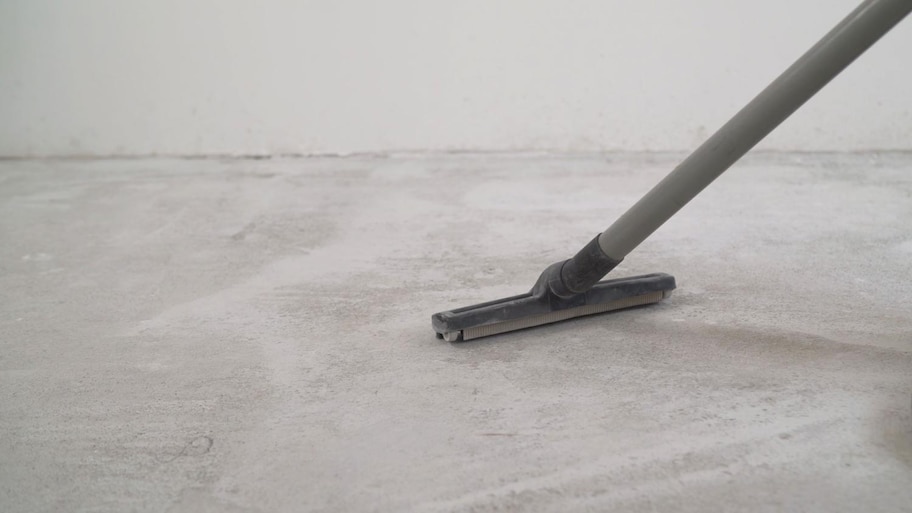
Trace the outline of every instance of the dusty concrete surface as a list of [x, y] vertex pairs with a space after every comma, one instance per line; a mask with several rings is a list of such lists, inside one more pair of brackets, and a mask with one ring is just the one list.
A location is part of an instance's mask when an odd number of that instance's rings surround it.
[[1, 511], [780, 511], [896, 511], [912, 509], [912, 155], [756, 155], [732, 170], [629, 257], [615, 275], [660, 271], [676, 274], [680, 290], [662, 305], [456, 345], [434, 339], [428, 318], [433, 312], [525, 291], [547, 264], [570, 255], [606, 226], [675, 164], [675, 155], [547, 156], [435, 156], [257, 161], [155, 160], [83, 162], [9, 161], [0, 163], [0, 507]]

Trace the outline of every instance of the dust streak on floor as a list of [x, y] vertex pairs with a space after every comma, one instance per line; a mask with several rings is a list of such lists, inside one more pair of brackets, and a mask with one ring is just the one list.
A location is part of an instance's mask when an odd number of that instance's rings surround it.
[[261, 160], [197, 160], [3, 161], [0, 171], [0, 511], [708, 511], [897, 511], [912, 505], [912, 154], [760, 154], [736, 166], [625, 260], [615, 276], [661, 271], [675, 274], [680, 289], [660, 305], [454, 345], [434, 339], [429, 320], [432, 312], [525, 292], [546, 265], [572, 255], [673, 168], [680, 155], [655, 154], [541, 155], [427, 155]]

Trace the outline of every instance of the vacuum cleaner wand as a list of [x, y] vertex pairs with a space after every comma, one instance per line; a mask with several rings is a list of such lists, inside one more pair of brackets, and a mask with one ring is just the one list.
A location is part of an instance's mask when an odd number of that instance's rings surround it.
[[528, 294], [436, 314], [432, 315], [432, 325], [438, 336], [449, 341], [466, 340], [592, 314], [658, 302], [667, 297], [675, 287], [674, 278], [663, 273], [616, 280], [599, 281], [643, 241], [773, 130], [908, 14], [912, 9], [912, 0], [866, 0], [769, 85], [606, 230], [596, 237], [571, 259], [553, 264], [546, 269]]

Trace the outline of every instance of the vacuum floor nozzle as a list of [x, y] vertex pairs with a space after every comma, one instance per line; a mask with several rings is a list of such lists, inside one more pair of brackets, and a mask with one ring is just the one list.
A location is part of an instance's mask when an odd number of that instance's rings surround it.
[[656, 303], [670, 296], [675, 286], [674, 276], [661, 273], [601, 281], [582, 293], [562, 297], [554, 293], [548, 283], [550, 278], [560, 274], [562, 262], [547, 268], [529, 293], [448, 311], [437, 313], [432, 316], [432, 325], [439, 338], [452, 342], [469, 340], [595, 314]]

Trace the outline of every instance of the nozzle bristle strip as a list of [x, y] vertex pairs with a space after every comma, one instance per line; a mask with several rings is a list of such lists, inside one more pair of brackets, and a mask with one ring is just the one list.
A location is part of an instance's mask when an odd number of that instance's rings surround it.
[[671, 290], [651, 292], [643, 295], [629, 297], [605, 303], [582, 306], [508, 321], [464, 329], [461, 336], [464, 341], [557, 322], [590, 315], [638, 306], [656, 303], [671, 295]]

